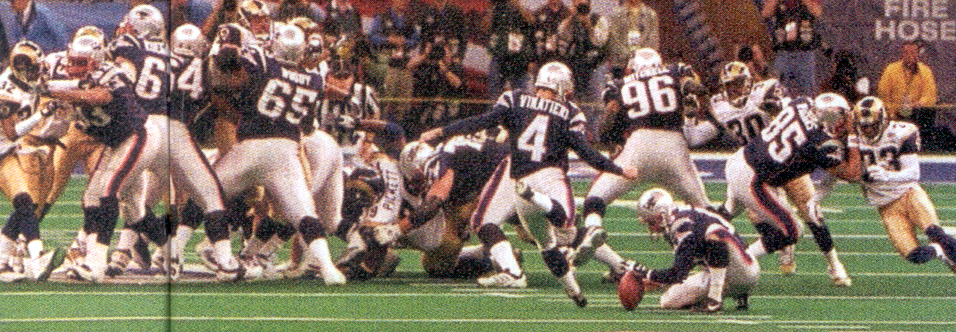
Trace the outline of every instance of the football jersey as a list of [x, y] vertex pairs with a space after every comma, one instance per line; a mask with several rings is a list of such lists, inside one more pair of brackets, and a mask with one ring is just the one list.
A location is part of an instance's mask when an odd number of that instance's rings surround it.
[[138, 103], [150, 114], [169, 115], [167, 100], [169, 88], [169, 51], [166, 42], [140, 39], [125, 33], [111, 43], [111, 53], [114, 58], [121, 57], [131, 61], [136, 70], [133, 89], [137, 98]]
[[680, 132], [684, 123], [683, 104], [684, 94], [681, 90], [681, 82], [683, 78], [695, 76], [691, 68], [685, 64], [680, 63], [670, 65], [650, 68], [633, 73], [610, 83], [604, 94], [605, 101], [616, 99], [622, 107], [616, 120], [622, 122], [627, 134], [637, 129], [659, 129], [676, 131]]
[[493, 174], [497, 165], [508, 155], [508, 146], [487, 138], [470, 136], [456, 136], [436, 147], [436, 156], [425, 164], [425, 173], [428, 183], [428, 187], [443, 176], [450, 170], [454, 172], [454, 178], [447, 202], [454, 205], [467, 202], [477, 197], [484, 185]]
[[110, 62], [103, 62], [81, 82], [81, 86], [96, 87], [102, 87], [110, 90], [113, 100], [106, 104], [97, 106], [81, 105], [78, 110], [77, 126], [89, 135], [110, 147], [116, 147], [134, 133], [142, 130], [147, 116], [146, 111], [138, 104], [133, 87], [133, 80], [129, 77], [127, 72]]
[[171, 80], [173, 89], [170, 91], [169, 112], [169, 117], [175, 120], [179, 120], [185, 123], [190, 123], [208, 102], [208, 96], [205, 92], [203, 59], [199, 57], [172, 55], [170, 59]]
[[[671, 225], [666, 236], [672, 246], [675, 256], [671, 267], [664, 269], [653, 269], [650, 273], [649, 279], [655, 282], [663, 284], [673, 284], [682, 282], [696, 265], [701, 264], [713, 266], [727, 263], [714, 260], [714, 251], [724, 248], [728, 250], [744, 250], [748, 247], [735, 231], [734, 227], [716, 214], [710, 211], [694, 208], [682, 208], [673, 212], [675, 220]], [[712, 232], [724, 240], [729, 240], [736, 243], [736, 248], [727, 248], [727, 246], [714, 246], [715, 241], [708, 241], [707, 236], [708, 229], [715, 224], [720, 226], [724, 231]], [[752, 257], [747, 254], [742, 257]]]
[[829, 135], [816, 123], [816, 119], [810, 112], [813, 101], [803, 96], [791, 101], [778, 116], [771, 121], [760, 133], [759, 139], [755, 139], [743, 147], [745, 160], [754, 170], [756, 179], [774, 186], [780, 186], [795, 178], [810, 173], [817, 168], [829, 168], [839, 165], [844, 160], [846, 147], [844, 142]]
[[538, 170], [551, 167], [557, 167], [566, 171], [568, 167], [568, 150], [574, 149], [582, 159], [599, 170], [619, 174], [623, 173], [620, 168], [588, 145], [584, 138], [585, 117], [573, 103], [544, 99], [520, 90], [504, 92], [489, 111], [483, 114], [458, 121], [443, 128], [443, 134], [450, 136], [474, 132], [500, 124], [509, 133], [508, 137], [511, 154], [511, 178], [519, 179]]
[[712, 96], [710, 100], [710, 109], [715, 119], [723, 131], [733, 138], [737, 146], [745, 145], [759, 134], [770, 121], [771, 117], [764, 109], [766, 104], [771, 103], [781, 104], [785, 102], [781, 87], [776, 79], [769, 79], [753, 85], [745, 103], [740, 107], [736, 107], [728, 101], [726, 95], [722, 93]]
[[357, 119], [379, 119], [381, 112], [374, 90], [370, 87], [362, 84], [353, 84], [350, 96], [340, 100], [333, 100], [326, 98], [321, 98], [318, 110], [318, 124], [321, 129], [335, 138], [339, 145], [345, 148], [354, 148], [356, 144], [364, 138], [364, 133], [358, 132], [345, 132], [340, 130], [336, 123], [338, 117], [344, 115], [350, 116]]
[[[237, 139], [281, 137], [299, 141], [301, 120], [317, 108], [320, 92], [324, 90], [321, 76], [307, 72], [298, 66], [285, 66], [272, 57], [252, 56], [246, 55], [241, 57], [241, 64], [250, 75], [250, 85], [248, 91], [230, 96], [241, 115], [237, 125]], [[249, 48], [252, 53], [263, 52], [257, 48]]]
[[[917, 126], [911, 123], [891, 121], [880, 136], [875, 142], [867, 142], [861, 139], [859, 145], [864, 170], [873, 165], [882, 167], [887, 171], [897, 172], [901, 170], [903, 166], [900, 161], [901, 156], [909, 154], [918, 154], [921, 150], [921, 140]], [[864, 171], [862, 186], [871, 205], [882, 206], [894, 201], [918, 184], [918, 181], [894, 182], [880, 182], [871, 180]]]
[[70, 75], [66, 70], [68, 66], [68, 60], [66, 51], [62, 51], [49, 54], [44, 58], [50, 79], [57, 80], [70, 79]]

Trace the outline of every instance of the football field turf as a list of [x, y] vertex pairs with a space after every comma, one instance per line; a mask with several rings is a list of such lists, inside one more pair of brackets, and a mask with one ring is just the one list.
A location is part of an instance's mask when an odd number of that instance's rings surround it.
[[[471, 281], [426, 279], [415, 252], [403, 250], [401, 264], [394, 276], [330, 288], [318, 280], [274, 281], [227, 284], [197, 283], [91, 284], [59, 282], [0, 284], [0, 330], [7, 331], [285, 331], [601, 331], [619, 330], [730, 331], [913, 330], [956, 331], [956, 278], [938, 259], [923, 265], [912, 265], [895, 253], [873, 209], [867, 205], [857, 186], [842, 184], [823, 203], [836, 246], [853, 281], [852, 287], [840, 288], [830, 285], [825, 261], [808, 233], [797, 246], [797, 274], [785, 276], [778, 272], [777, 254], [761, 258], [762, 279], [750, 297], [750, 311], [736, 311], [732, 300], [726, 299], [724, 313], [711, 315], [656, 309], [660, 293], [649, 293], [636, 311], [626, 312], [618, 302], [615, 286], [599, 281], [606, 268], [594, 261], [578, 270], [579, 279], [590, 305], [579, 309], [564, 294], [559, 283], [548, 272], [539, 255], [529, 245], [521, 243], [529, 287], [521, 290], [481, 289]], [[610, 234], [609, 243], [625, 257], [653, 267], [668, 267], [673, 257], [665, 241], [648, 238], [646, 229], [634, 219], [633, 212], [621, 204], [610, 207], [605, 225]], [[76, 178], [41, 226], [47, 246], [67, 246], [83, 220], [79, 200], [85, 180]], [[926, 188], [937, 207], [943, 226], [956, 227], [956, 185], [927, 183]], [[755, 238], [754, 228], [741, 215], [733, 223], [748, 242]], [[707, 183], [708, 195], [715, 201], [724, 199], [724, 183]], [[187, 263], [198, 263], [191, 244], [187, 250]], [[6, 217], [11, 207], [6, 200], [0, 206], [0, 216]], [[587, 183], [575, 183], [576, 195], [582, 197]], [[341, 241], [332, 238], [333, 256], [343, 246]], [[622, 200], [635, 200], [641, 191], [635, 189]]]

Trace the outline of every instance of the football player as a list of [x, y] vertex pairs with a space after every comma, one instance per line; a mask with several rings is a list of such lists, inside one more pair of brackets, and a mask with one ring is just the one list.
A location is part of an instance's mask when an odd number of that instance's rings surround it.
[[[320, 75], [303, 72], [299, 66], [305, 49], [305, 37], [301, 29], [293, 25], [282, 25], [277, 28], [271, 47], [272, 57], [265, 57], [262, 48], [242, 43], [242, 28], [234, 25], [223, 25], [219, 33], [221, 45], [212, 62], [222, 72], [232, 75], [231, 82], [244, 90], [229, 95], [230, 101], [240, 114], [237, 130], [237, 144], [216, 161], [214, 167], [230, 204], [230, 213], [237, 216], [245, 212], [242, 193], [261, 185], [270, 198], [278, 220], [292, 224], [315, 260], [315, 265], [326, 284], [335, 285], [344, 284], [347, 280], [331, 261], [326, 235], [336, 230], [318, 219], [299, 154], [300, 129], [299, 124], [309, 111], [316, 107], [323, 87]], [[228, 247], [229, 228], [224, 227], [209, 236], [214, 245], [221, 244]]]
[[584, 224], [586, 232], [577, 248], [577, 264], [583, 264], [594, 254], [611, 269], [610, 275], [620, 274], [626, 262], [608, 246], [602, 245], [607, 236], [603, 229], [603, 217], [607, 205], [628, 191], [640, 180], [655, 183], [675, 192], [678, 197], [696, 207], [704, 207], [710, 205], [701, 179], [691, 158], [687, 142], [681, 131], [685, 113], [690, 113], [691, 109], [685, 109], [685, 103], [691, 102], [696, 103], [696, 95], [704, 92], [695, 72], [687, 65], [680, 63], [667, 65], [663, 64], [660, 55], [653, 49], [645, 48], [636, 51], [628, 65], [629, 74], [622, 79], [611, 82], [605, 93], [604, 100], [617, 137], [625, 139], [613, 143], [620, 145], [620, 150], [615, 155], [615, 163], [637, 168], [639, 175], [637, 179], [629, 179], [616, 174], [602, 174], [592, 183], [583, 206]]
[[[845, 99], [833, 93], [820, 94], [815, 100], [804, 97], [793, 99], [786, 105], [781, 113], [768, 124], [759, 137], [741, 148], [728, 159], [725, 171], [728, 184], [727, 199], [723, 208], [727, 211], [735, 211], [738, 207], [743, 206], [761, 237], [749, 247], [748, 251], [757, 258], [780, 250], [797, 242], [800, 230], [783, 190], [788, 183], [812, 172], [818, 168], [823, 168], [837, 178], [853, 180], [859, 177], [859, 156], [847, 152], [846, 139], [853, 126], [853, 115]], [[849, 286], [851, 281], [838, 257], [826, 224], [807, 222], [828, 263], [828, 272], [835, 285]]]
[[469, 236], [468, 221], [476, 207], [476, 202], [482, 186], [489, 180], [495, 168], [508, 154], [507, 146], [496, 141], [496, 137], [482, 131], [472, 135], [453, 137], [433, 148], [425, 143], [418, 141], [407, 144], [402, 153], [399, 164], [403, 174], [413, 210], [396, 223], [379, 226], [374, 229], [374, 235], [377, 242], [387, 244], [396, 241], [423, 251], [422, 263], [426, 273], [433, 277], [456, 278], [471, 278], [490, 270], [491, 264], [479, 246], [464, 248], [464, 242]]
[[579, 306], [586, 306], [587, 302], [576, 280], [574, 267], [571, 263], [573, 249], [558, 245], [561, 236], [574, 234], [574, 203], [567, 174], [568, 164], [568, 151], [573, 149], [584, 160], [597, 169], [631, 178], [637, 175], [632, 167], [626, 171], [586, 144], [583, 132], [586, 120], [576, 105], [567, 99], [573, 94], [572, 74], [568, 67], [558, 62], [551, 62], [542, 66], [536, 78], [533, 92], [518, 90], [503, 93], [489, 111], [422, 134], [421, 141], [428, 142], [444, 137], [470, 133], [500, 125], [508, 132], [510, 156], [502, 161], [483, 190], [475, 213], [472, 218], [472, 226], [484, 246], [491, 254], [492, 259], [501, 269], [500, 273], [478, 280], [480, 285], [522, 287], [526, 286], [526, 278], [500, 225], [516, 211], [522, 224], [534, 237], [547, 267], [562, 284], [567, 295]]
[[[661, 307], [667, 309], [677, 309], [690, 308], [695, 311], [714, 312], [721, 311], [724, 295], [736, 299], [738, 310], [747, 310], [749, 293], [759, 280], [760, 268], [758, 261], [747, 252], [747, 246], [731, 224], [717, 213], [705, 208], [677, 207], [669, 193], [663, 189], [655, 188], [644, 192], [639, 198], [637, 209], [638, 216], [647, 226], [651, 236], [662, 235], [667, 239], [675, 254], [672, 266], [666, 269], [650, 269], [642, 265], [633, 267], [645, 284], [645, 289], [652, 289], [665, 285], [670, 285], [660, 298]], [[690, 276], [691, 269], [700, 264], [704, 269]]]
[[[870, 96], [862, 99], [855, 105], [857, 139], [850, 142], [858, 143], [863, 165], [866, 172], [862, 177], [861, 184], [868, 202], [878, 210], [887, 233], [898, 253], [908, 261], [915, 264], [924, 264], [936, 256], [956, 274], [956, 240], [951, 236], [946, 234], [939, 223], [935, 207], [930, 199], [918, 182], [920, 175], [918, 155], [922, 146], [918, 128], [912, 123], [888, 120], [884, 103], [879, 98]], [[914, 230], [922, 231], [928, 237], [930, 244], [920, 245]]]
[[[0, 281], [7, 282], [17, 281], [27, 278], [35, 280], [45, 280], [52, 270], [55, 251], [44, 250], [40, 235], [36, 203], [45, 197], [50, 186], [40, 181], [52, 170], [47, 150], [39, 151], [37, 142], [40, 138], [54, 140], [65, 134], [66, 127], [61, 127], [58, 133], [49, 133], [41, 137], [31, 136], [31, 131], [49, 121], [57, 110], [52, 106], [56, 103], [41, 103], [40, 96], [45, 90], [47, 75], [43, 62], [43, 51], [34, 42], [22, 41], [13, 46], [8, 61], [10, 65], [0, 76], [0, 125], [3, 134], [0, 138], [0, 189], [12, 202], [13, 210], [0, 233]], [[25, 248], [24, 257], [16, 253], [16, 243], [22, 237]]]
[[[754, 84], [749, 68], [741, 62], [730, 62], [723, 67], [721, 73], [721, 92], [710, 99], [710, 117], [707, 121], [697, 118], [685, 125], [684, 130], [691, 146], [696, 146], [717, 137], [721, 132], [728, 134], [738, 148], [757, 138], [760, 133], [790, 99], [784, 87], [775, 79], [768, 79]], [[805, 174], [786, 183], [783, 187], [790, 201], [796, 205], [799, 216], [811, 227], [825, 226], [819, 205], [815, 188], [809, 174]], [[780, 271], [786, 274], [795, 273], [794, 248], [791, 244], [780, 251]], [[819, 237], [818, 242], [824, 245], [820, 248], [824, 252], [828, 252], [833, 242]], [[721, 211], [732, 219], [738, 211]], [[823, 232], [813, 232], [814, 236], [825, 236]]]

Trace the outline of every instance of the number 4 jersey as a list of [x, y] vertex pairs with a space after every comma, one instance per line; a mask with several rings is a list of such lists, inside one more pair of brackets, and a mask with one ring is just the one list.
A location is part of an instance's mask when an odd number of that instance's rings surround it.
[[780, 186], [795, 178], [811, 172], [817, 168], [828, 168], [836, 166], [843, 162], [846, 150], [844, 142], [827, 134], [810, 113], [813, 101], [803, 96], [792, 100], [776, 118], [770, 122], [760, 134], [759, 139], [755, 139], [743, 147], [745, 159], [755, 172], [755, 178], [774, 186]]
[[474, 132], [500, 124], [508, 131], [512, 159], [511, 178], [519, 179], [538, 170], [550, 167], [557, 167], [566, 171], [568, 167], [568, 149], [574, 149], [582, 159], [599, 170], [619, 174], [623, 173], [620, 168], [588, 145], [584, 138], [583, 132], [586, 121], [584, 116], [575, 104], [540, 98], [522, 91], [518, 90], [505, 92], [487, 113], [461, 120], [443, 128], [444, 135], [451, 136]]

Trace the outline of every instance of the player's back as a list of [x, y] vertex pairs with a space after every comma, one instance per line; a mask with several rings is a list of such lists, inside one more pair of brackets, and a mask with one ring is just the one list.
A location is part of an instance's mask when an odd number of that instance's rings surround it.
[[626, 76], [615, 84], [618, 90], [622, 110], [620, 114], [622, 120], [627, 123], [627, 133], [639, 129], [656, 129], [676, 131], [680, 131], [683, 124], [683, 106], [681, 102], [685, 96], [681, 89], [682, 79], [693, 75], [691, 68], [683, 64], [679, 63], [663, 66], [646, 68]]
[[133, 89], [133, 81], [122, 68], [110, 62], [102, 62], [80, 86], [99, 87], [108, 89], [112, 95], [112, 99], [109, 103], [98, 106], [83, 105], [79, 107], [77, 125], [87, 133], [109, 146], [115, 147], [128, 137], [142, 128], [148, 113], [139, 105]]
[[501, 123], [509, 133], [509, 140], [512, 157], [511, 177], [518, 178], [547, 167], [557, 167], [567, 170], [568, 164], [567, 152], [570, 147], [570, 136], [574, 130], [583, 133], [585, 122], [584, 117], [575, 104], [542, 98], [521, 90], [517, 90], [504, 93], [493, 108], [505, 107], [510, 111]]
[[123, 58], [129, 60], [135, 68], [134, 89], [138, 103], [150, 114], [168, 115], [167, 95], [170, 89], [169, 80], [169, 70], [170, 52], [165, 42], [160, 40], [147, 40], [124, 34], [117, 38], [111, 46], [111, 51], [114, 58]]
[[445, 169], [449, 169], [455, 172], [455, 176], [449, 196], [449, 202], [463, 202], [475, 198], [485, 184], [494, 172], [496, 167], [508, 154], [508, 149], [506, 145], [497, 142], [492, 138], [486, 138], [470, 136], [455, 136], [441, 146], [438, 159], [434, 164], [426, 166], [427, 177], [431, 180], [435, 180], [442, 175]]
[[804, 96], [791, 101], [760, 133], [760, 139], [753, 140], [744, 147], [744, 157], [756, 173], [756, 178], [772, 185], [779, 186], [795, 178], [809, 173], [819, 167], [826, 168], [836, 166], [842, 161], [845, 148], [843, 142], [830, 136], [816, 123], [816, 119], [811, 115], [812, 101]]
[[252, 72], [250, 90], [242, 94], [240, 105], [241, 118], [238, 124], [237, 133], [237, 139], [277, 137], [290, 139], [298, 141], [300, 136], [300, 124], [304, 117], [314, 110], [319, 99], [319, 94], [322, 90], [322, 79], [318, 74], [309, 73], [297, 66], [286, 66], [273, 58], [267, 56], [261, 66], [251, 66]]
[[185, 123], [193, 119], [205, 104], [209, 97], [206, 93], [203, 66], [203, 59], [200, 57], [173, 55], [170, 58], [170, 64], [171, 79], [173, 88], [170, 90], [169, 115], [171, 119], [183, 121]]

